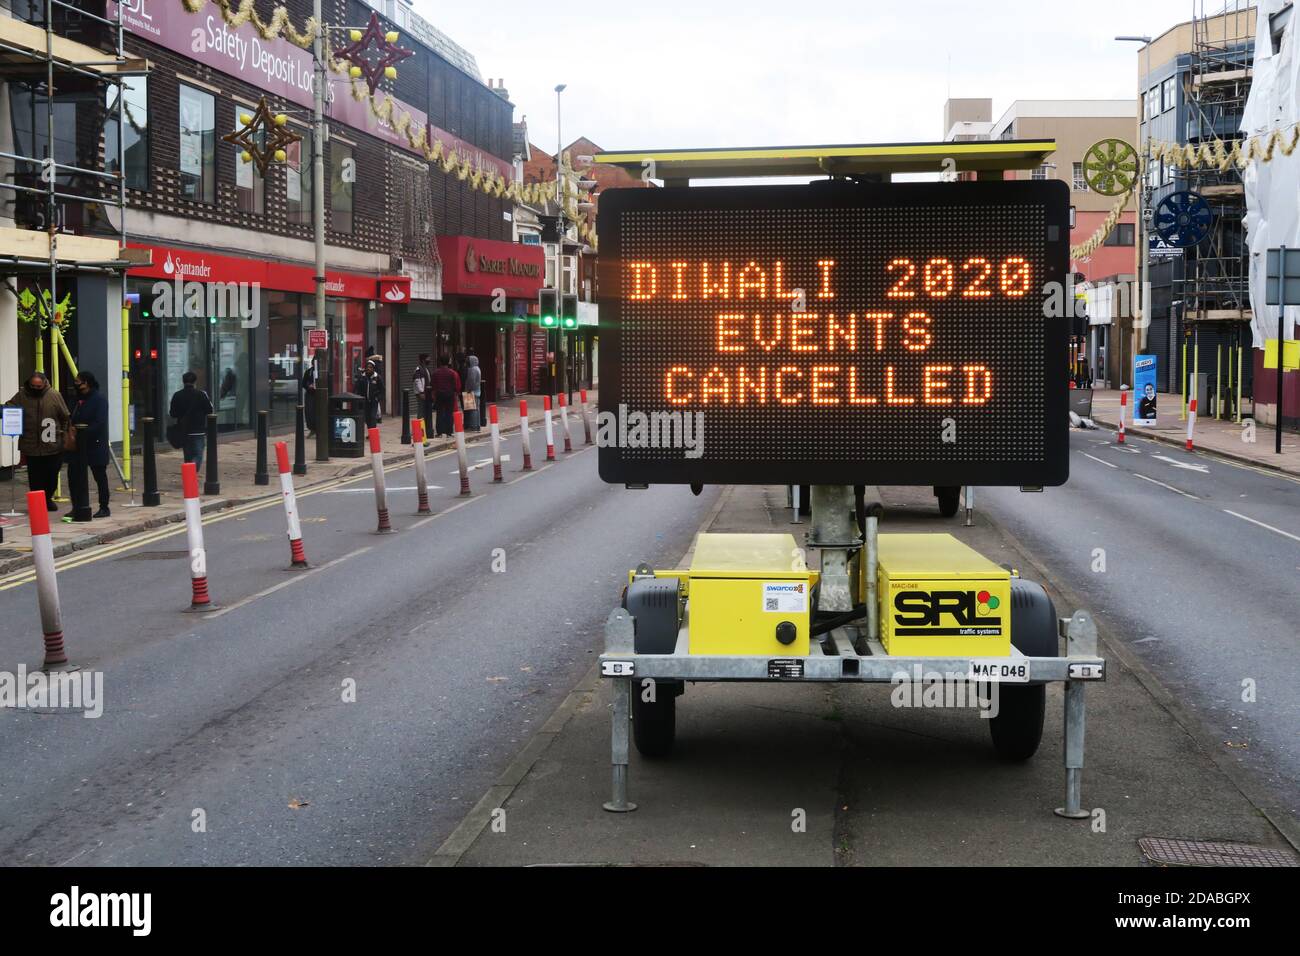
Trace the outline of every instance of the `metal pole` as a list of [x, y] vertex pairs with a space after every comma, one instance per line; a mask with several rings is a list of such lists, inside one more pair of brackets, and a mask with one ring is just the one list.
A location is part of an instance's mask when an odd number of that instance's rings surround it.
[[[557, 205], [559, 216], [559, 229], [556, 254], [557, 317], [563, 314], [562, 306], [564, 293], [563, 272], [563, 243], [565, 236], [565, 225], [563, 191], [562, 137], [561, 116], [561, 94], [566, 84], [560, 84], [557, 88], [557, 146], [556, 161], [557, 183]], [[555, 331], [556, 346], [555, 350], [558, 369], [558, 380], [552, 383], [552, 391], [568, 391], [569, 387], [567, 343], [567, 335], [563, 328], [557, 327]]]
[[629, 743], [631, 678], [613, 679], [612, 736], [612, 791], [611, 800], [602, 805], [604, 809], [611, 812], [628, 812], [636, 809], [636, 804], [629, 802], [627, 798]]
[[217, 426], [218, 416], [213, 412], [206, 417], [206, 441], [207, 447], [206, 476], [203, 494], [214, 495], [220, 494], [219, 468], [217, 440], [218, 431]]
[[154, 440], [155, 419], [146, 416], [142, 421], [144, 442], [143, 455], [144, 482], [142, 496], [142, 504], [146, 507], [160, 506], [160, 497], [157, 481]]
[[1091, 815], [1081, 807], [1081, 775], [1084, 763], [1085, 712], [1084, 701], [1085, 682], [1070, 680], [1065, 683], [1065, 721], [1064, 763], [1066, 770], [1066, 792], [1065, 805], [1053, 811], [1058, 815], [1070, 819], [1085, 819]]
[[1139, 194], [1142, 198], [1138, 215], [1141, 226], [1141, 237], [1140, 252], [1142, 264], [1141, 281], [1142, 323], [1139, 340], [1141, 348], [1134, 354], [1146, 353], [1148, 331], [1150, 326], [1149, 245], [1149, 237], [1146, 222], [1146, 211], [1150, 204], [1149, 179], [1145, 166], [1149, 163], [1149, 149], [1151, 118], [1145, 116], [1146, 86], [1150, 81], [1150, 51], [1151, 41], [1149, 38], [1145, 46], [1146, 75], [1143, 81], [1144, 124], [1143, 129], [1143, 162], [1138, 165], [1139, 173], [1143, 175], [1143, 180]]
[[1282, 454], [1282, 429], [1284, 362], [1284, 314], [1287, 297], [1285, 293], [1287, 271], [1287, 246], [1281, 245], [1279, 256], [1279, 289], [1283, 294], [1279, 295], [1277, 349], [1277, 378], [1276, 395], [1277, 401], [1275, 417], [1275, 454]]
[[[313, 0], [313, 11], [318, 31], [313, 43], [314, 66], [312, 159], [315, 289], [316, 329], [327, 329], [325, 283], [325, 234], [323, 145], [326, 128], [324, 116], [325, 85], [328, 81], [325, 61], [326, 31], [323, 20], [322, 0]], [[329, 461], [329, 438], [331, 430], [329, 416], [329, 396], [333, 388], [329, 365], [329, 350], [317, 349], [313, 357], [316, 364], [315, 384], [317, 405], [316, 460], [322, 462]]]
[[267, 458], [268, 454], [267, 444], [268, 440], [268, 424], [269, 412], [265, 410], [259, 410], [257, 414], [256, 451], [254, 480], [256, 485], [269, 485], [269, 478]]

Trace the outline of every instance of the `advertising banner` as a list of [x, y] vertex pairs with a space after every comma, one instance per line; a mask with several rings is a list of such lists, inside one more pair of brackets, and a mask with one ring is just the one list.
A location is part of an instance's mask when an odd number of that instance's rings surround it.
[[1138, 426], [1154, 426], [1157, 421], [1157, 399], [1156, 384], [1157, 356], [1153, 354], [1135, 356], [1134, 365], [1134, 387], [1135, 399], [1133, 425]]

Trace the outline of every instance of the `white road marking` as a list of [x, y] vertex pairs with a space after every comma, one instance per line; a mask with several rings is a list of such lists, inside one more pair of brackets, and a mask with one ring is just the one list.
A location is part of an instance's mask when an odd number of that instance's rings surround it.
[[[356, 493], [373, 494], [374, 490], [373, 487], [364, 487], [362, 488], [332, 489], [323, 493], [328, 494], [345, 494]], [[386, 492], [390, 492], [413, 491], [418, 490], [416, 486], [397, 486], [395, 487], [386, 487]], [[429, 490], [440, 490], [442, 486], [428, 485]]]
[[1119, 466], [1094, 456], [1085, 452], [1080, 452], [1083, 456], [1111, 468], [1116, 468]]
[[1163, 461], [1178, 468], [1196, 471], [1209, 474], [1208, 466], [1198, 464], [1183, 462], [1170, 458], [1164, 455], [1156, 454], [1151, 458]]
[[1300, 536], [1282, 530], [1247, 516], [1228, 509], [1222, 509], [1224, 512], [1293, 540], [1300, 542]]
[[1133, 473], [1135, 477], [1158, 485], [1185, 497], [1195, 500], [1200, 500], [1198, 496], [1186, 492], [1173, 486], [1141, 474]]
[[321, 565], [312, 567], [304, 572], [295, 572], [293, 576], [271, 587], [255, 593], [236, 602], [204, 615], [204, 621], [216, 618], [242, 607], [256, 600], [269, 595], [351, 558], [369, 551], [371, 547], [367, 546], [334, 559]]

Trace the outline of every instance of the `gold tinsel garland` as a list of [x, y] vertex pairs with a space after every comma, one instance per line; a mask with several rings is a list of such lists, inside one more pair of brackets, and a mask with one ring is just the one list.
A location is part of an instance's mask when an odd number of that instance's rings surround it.
[[[547, 183], [524, 184], [508, 181], [493, 169], [481, 167], [475, 162], [461, 158], [456, 151], [446, 149], [440, 140], [429, 146], [427, 127], [411, 128], [416, 125], [407, 111], [396, 111], [391, 97], [385, 95], [382, 100], [360, 83], [349, 78], [354, 100], [367, 102], [372, 114], [377, 120], [390, 126], [409, 143], [411, 148], [448, 175], [454, 174], [471, 188], [497, 198], [504, 198], [520, 204], [540, 204], [551, 196]], [[299, 32], [291, 23], [288, 10], [282, 6], [277, 6], [269, 22], [262, 21], [254, 8], [253, 0], [179, 0], [190, 14], [199, 14], [210, 2], [218, 7], [225, 22], [234, 29], [251, 22], [263, 40], [270, 40], [282, 36], [290, 42], [304, 49], [311, 47], [322, 27], [314, 17], [307, 18], [304, 32]], [[597, 243], [596, 232], [590, 224], [579, 218], [576, 203], [566, 203], [566, 216], [578, 221], [579, 235], [594, 247]], [[331, 71], [348, 77], [348, 65], [333, 56], [332, 50], [326, 49], [326, 61]]]

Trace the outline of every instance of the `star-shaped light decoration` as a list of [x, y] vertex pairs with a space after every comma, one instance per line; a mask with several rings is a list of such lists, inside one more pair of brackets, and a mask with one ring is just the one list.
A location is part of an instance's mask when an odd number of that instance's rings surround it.
[[[352, 64], [348, 73], [354, 78], [364, 77], [370, 92], [373, 95], [380, 81], [385, 77], [392, 79], [396, 77], [395, 64], [413, 55], [415, 51], [402, 48], [396, 45], [399, 35], [397, 31], [384, 32], [376, 13], [372, 13], [366, 31], [352, 29], [349, 36], [351, 43], [339, 51], [340, 57]], [[379, 59], [371, 60], [366, 54], [372, 44], [379, 54]]]
[[281, 163], [287, 159], [286, 146], [302, 141], [302, 136], [291, 131], [287, 126], [287, 117], [283, 114], [272, 114], [266, 98], [262, 96], [254, 113], [240, 113], [240, 129], [222, 136], [223, 141], [241, 147], [241, 161], [255, 163], [261, 176], [265, 177], [268, 165], [273, 161]]

